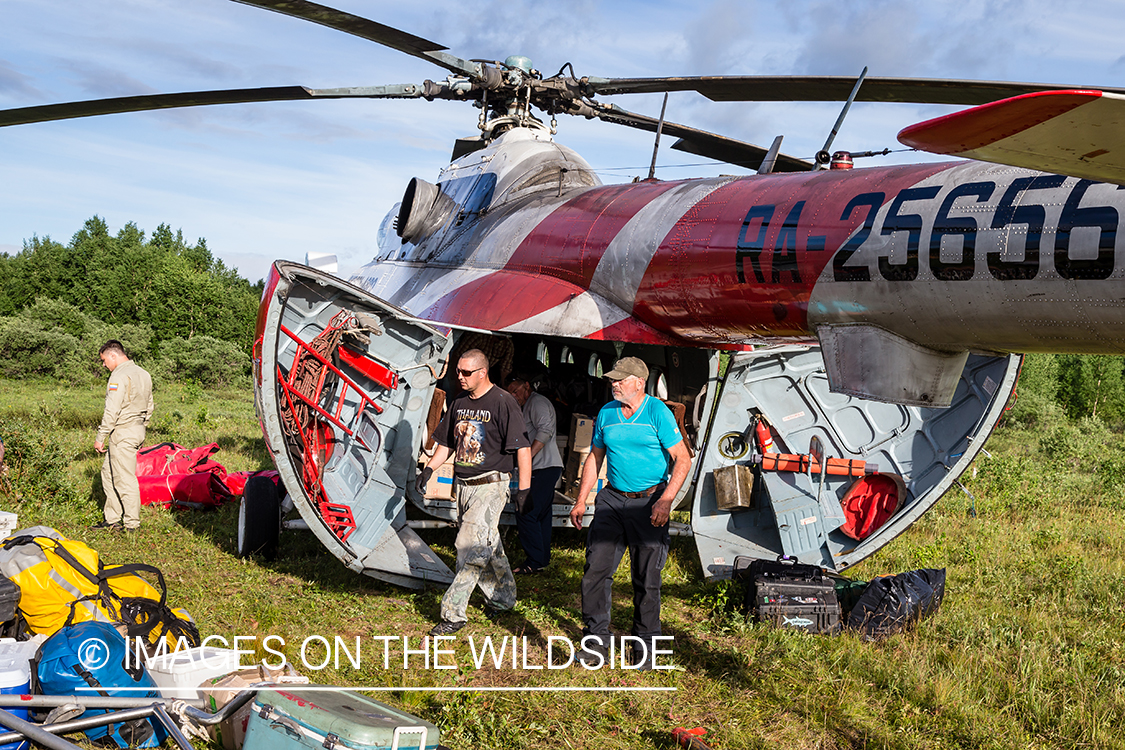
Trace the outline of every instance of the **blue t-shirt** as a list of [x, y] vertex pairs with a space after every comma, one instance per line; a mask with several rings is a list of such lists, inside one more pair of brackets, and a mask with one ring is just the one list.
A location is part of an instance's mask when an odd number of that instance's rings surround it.
[[600, 410], [595, 423], [592, 439], [592, 446], [605, 449], [608, 463], [607, 478], [611, 486], [623, 492], [639, 492], [665, 481], [669, 474], [670, 456], [667, 450], [683, 440], [671, 411], [662, 402], [646, 394], [641, 405], [629, 420], [625, 418], [622, 403], [615, 401], [608, 403]]

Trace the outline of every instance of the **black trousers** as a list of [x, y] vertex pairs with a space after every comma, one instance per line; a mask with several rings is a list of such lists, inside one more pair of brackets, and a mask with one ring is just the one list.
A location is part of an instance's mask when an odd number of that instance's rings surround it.
[[550, 556], [553, 522], [552, 506], [554, 501], [555, 487], [563, 471], [562, 467], [549, 467], [532, 472], [530, 490], [531, 512], [522, 516], [517, 516], [516, 523], [520, 543], [526, 555], [525, 565], [539, 569], [548, 567]]
[[612, 579], [626, 548], [630, 554], [634, 609], [632, 635], [649, 639], [661, 634], [660, 613], [661, 573], [666, 561], [670, 539], [669, 526], [653, 527], [650, 518], [653, 504], [665, 488], [661, 483], [648, 498], [628, 498], [608, 486], [596, 495], [594, 515], [588, 531], [586, 561], [581, 588], [584, 635], [595, 635], [603, 638], [603, 643], [608, 643], [612, 597]]

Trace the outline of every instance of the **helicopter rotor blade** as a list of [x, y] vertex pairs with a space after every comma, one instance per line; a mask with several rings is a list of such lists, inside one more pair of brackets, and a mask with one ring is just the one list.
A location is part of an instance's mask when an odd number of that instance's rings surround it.
[[417, 98], [423, 96], [424, 87], [416, 84], [399, 84], [383, 86], [328, 89], [314, 89], [298, 86], [287, 86], [252, 89], [239, 89], [132, 96], [0, 110], [0, 127], [23, 124], [71, 119], [109, 114], [225, 104], [322, 99], [363, 98]]
[[[846, 101], [855, 84], [854, 76], [707, 76], [689, 77], [614, 79], [589, 78], [587, 85], [594, 93], [604, 95], [635, 93], [661, 93], [671, 91], [695, 91], [714, 101]], [[933, 104], [978, 105], [1022, 94], [1063, 89], [1086, 89], [1091, 88], [1053, 84], [945, 79], [866, 77], [856, 100], [864, 102], [899, 102]], [[1125, 94], [1125, 88], [1097, 87], [1101, 91]]]
[[[680, 139], [671, 148], [749, 169], [758, 169], [769, 150], [756, 145], [664, 120], [661, 128], [662, 132]], [[657, 119], [631, 112], [611, 104], [598, 104], [596, 117], [603, 121], [627, 126], [655, 133], [661, 122]], [[807, 171], [813, 168], [813, 164], [795, 157], [779, 154], [773, 171]]]
[[454, 73], [477, 78], [483, 73], [479, 64], [464, 60], [446, 52], [447, 47], [368, 19], [305, 0], [232, 0], [239, 3], [275, 12], [315, 23], [365, 39], [369, 40], [436, 64]]

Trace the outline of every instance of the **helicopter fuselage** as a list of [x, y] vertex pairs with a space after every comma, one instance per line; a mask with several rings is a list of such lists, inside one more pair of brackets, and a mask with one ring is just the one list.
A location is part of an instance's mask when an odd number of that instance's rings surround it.
[[[861, 169], [603, 185], [580, 157], [543, 134], [517, 129], [443, 170], [429, 234], [408, 242], [385, 236], [379, 257], [358, 272], [352, 281], [423, 319], [481, 329], [594, 339], [730, 348], [779, 340], [821, 342], [826, 359], [840, 359], [838, 349], [914, 358], [920, 354], [955, 369], [966, 352], [1039, 352], [1120, 353], [1125, 349], [1125, 284], [1116, 246], [1125, 197], [1118, 186], [1028, 170], [973, 162], [933, 163]], [[936, 403], [932, 387], [904, 397], [895, 388], [854, 382], [859, 376], [846, 366], [832, 376], [840, 389], [882, 399]]]

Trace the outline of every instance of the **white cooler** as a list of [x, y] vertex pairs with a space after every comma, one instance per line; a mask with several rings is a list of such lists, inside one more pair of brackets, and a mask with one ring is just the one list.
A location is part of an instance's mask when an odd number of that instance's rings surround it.
[[[13, 639], [0, 639], [0, 693], [9, 694], [30, 694], [30, 661], [35, 655], [42, 640], [28, 641], [17, 641]], [[16, 742], [0, 746], [0, 750], [25, 750], [28, 746], [28, 742]], [[29, 721], [27, 709], [8, 708], [9, 712], [22, 719]]]
[[204, 695], [197, 690], [199, 686], [215, 678], [239, 669], [239, 654], [237, 650], [206, 647], [197, 647], [189, 650], [182, 650], [173, 654], [163, 654], [146, 662], [146, 668], [150, 676], [156, 684], [162, 697], [186, 700], [203, 699]]

